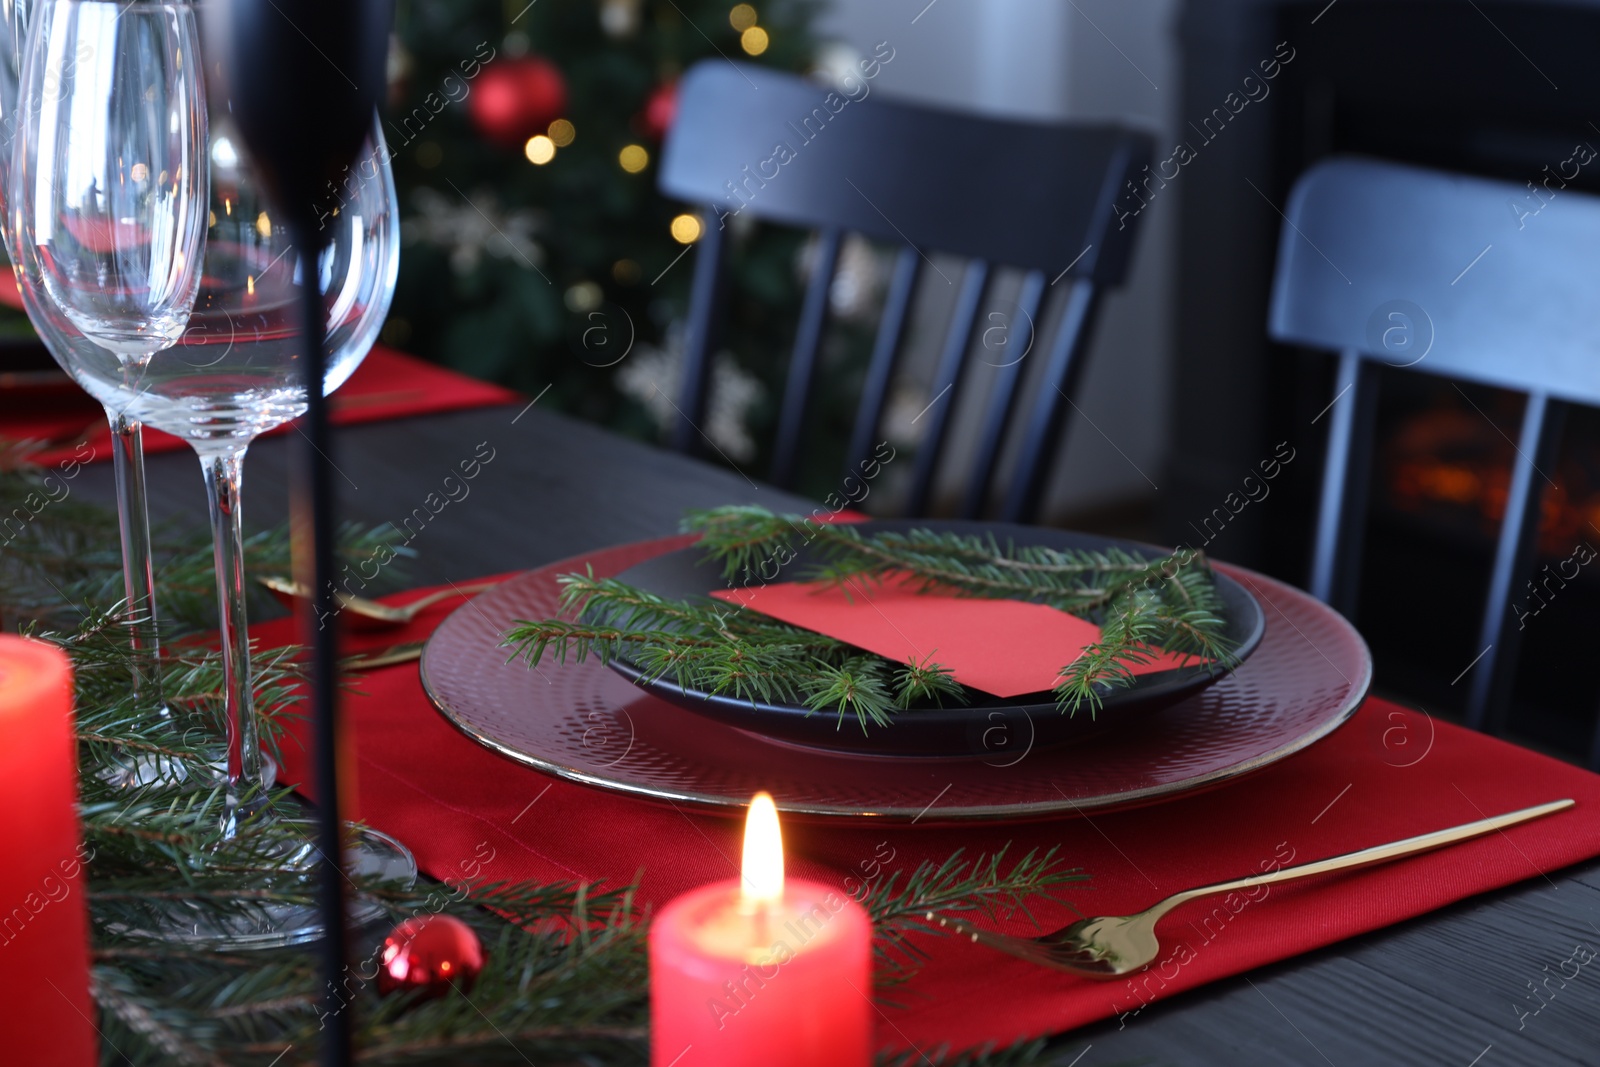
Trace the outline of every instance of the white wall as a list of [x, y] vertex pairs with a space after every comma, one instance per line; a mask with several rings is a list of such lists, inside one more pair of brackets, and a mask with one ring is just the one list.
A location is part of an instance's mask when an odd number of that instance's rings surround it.
[[[996, 114], [1045, 119], [1117, 120], [1156, 132], [1158, 146], [1171, 144], [1179, 110], [1177, 53], [1174, 32], [1178, 0], [932, 0], [834, 0], [821, 30], [866, 51], [881, 40], [896, 47], [896, 61], [884, 68], [876, 88], [887, 93]], [[1175, 197], [1154, 202], [1139, 220], [1144, 224], [1129, 285], [1106, 301], [1078, 404], [1087, 418], [1075, 414], [1046, 514], [1095, 507], [1155, 493], [1167, 441], [1165, 414], [1170, 378], [1170, 277], [1175, 225]]]
[[887, 41], [897, 50], [894, 63], [884, 69], [877, 87], [897, 94], [947, 105], [1006, 115], [1020, 115], [1048, 119], [1068, 115], [1067, 43], [1071, 36], [1071, 5], [1057, 0], [932, 0], [842, 0], [832, 0], [832, 9], [821, 25], [824, 35], [838, 37], [867, 52], [879, 41]]

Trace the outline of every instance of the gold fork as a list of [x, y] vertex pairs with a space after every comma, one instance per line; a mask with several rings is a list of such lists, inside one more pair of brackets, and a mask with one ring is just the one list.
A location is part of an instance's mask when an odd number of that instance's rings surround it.
[[1343, 855], [1177, 893], [1134, 915], [1084, 918], [1058, 931], [1030, 939], [979, 929], [960, 919], [941, 918], [929, 911], [924, 918], [995, 949], [1042, 966], [1096, 978], [1113, 978], [1139, 970], [1156, 960], [1161, 951], [1154, 928], [1158, 920], [1178, 906], [1204, 896], [1265, 886], [1320, 874], [1376, 864], [1446, 846], [1571, 807], [1575, 801], [1562, 799]]
[[[403, 626], [415, 620], [422, 611], [436, 603], [457, 596], [481, 593], [494, 587], [497, 582], [482, 582], [448, 588], [435, 592], [403, 606], [394, 606], [339, 591], [334, 594], [350, 617], [346, 618], [352, 629], [368, 629]], [[260, 576], [256, 581], [277, 596], [286, 606], [293, 607], [295, 600], [309, 598], [309, 591], [300, 583], [290, 578], [275, 576]]]

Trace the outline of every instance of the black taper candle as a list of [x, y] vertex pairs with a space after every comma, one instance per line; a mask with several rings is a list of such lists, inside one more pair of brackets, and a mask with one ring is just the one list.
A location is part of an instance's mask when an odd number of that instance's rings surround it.
[[[338, 657], [334, 571], [333, 465], [327, 406], [323, 391], [326, 313], [319, 283], [318, 256], [328, 235], [318, 227], [318, 204], [333, 181], [356, 159], [383, 88], [393, 0], [225, 0], [210, 9], [208, 73], [220, 74], [234, 121], [299, 257], [303, 301], [307, 403], [297, 457], [297, 526], [309, 525], [312, 600], [306, 627], [312, 654], [311, 675], [314, 777], [319, 805], [319, 904], [325, 932], [323, 962], [325, 988], [330, 995], [343, 988], [347, 957], [342, 822], [339, 786]], [[325, 1018], [322, 1062], [329, 1067], [344, 1067], [352, 1061], [350, 1006], [335, 1000]]]

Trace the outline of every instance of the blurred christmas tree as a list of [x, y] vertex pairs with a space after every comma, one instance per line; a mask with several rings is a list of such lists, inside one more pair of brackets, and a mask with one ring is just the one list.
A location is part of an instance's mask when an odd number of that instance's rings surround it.
[[[678, 327], [693, 272], [693, 256], [685, 254], [700, 232], [694, 215], [656, 192], [655, 169], [663, 136], [672, 119], [674, 82], [687, 66], [703, 58], [735, 58], [806, 73], [826, 64], [811, 30], [815, 0], [776, 0], [760, 7], [709, 0], [412, 0], [401, 5], [387, 129], [405, 218], [400, 283], [383, 339], [480, 377], [497, 380], [535, 395], [550, 386], [546, 403], [639, 436], [655, 439], [672, 408], [656, 387], [676, 382]], [[762, 228], [742, 233], [732, 261], [732, 312], [725, 353], [714, 374], [710, 436], [736, 462], [756, 461], [793, 335], [806, 235]], [[854, 305], [869, 301], [877, 254], [864, 246], [854, 250], [858, 278], [843, 294]]]

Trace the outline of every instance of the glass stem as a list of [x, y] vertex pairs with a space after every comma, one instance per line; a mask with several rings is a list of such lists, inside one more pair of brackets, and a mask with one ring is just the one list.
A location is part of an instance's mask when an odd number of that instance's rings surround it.
[[161, 690], [160, 654], [154, 586], [152, 549], [148, 512], [142, 440], [142, 423], [125, 414], [107, 412], [113, 434], [114, 473], [122, 552], [134, 690], [142, 702], [157, 709], [162, 718], [170, 718]]
[[227, 737], [227, 808], [223, 828], [228, 836], [237, 830], [239, 822], [264, 806], [261, 758], [257, 725], [253, 708], [240, 498], [244, 447], [200, 455], [209, 499], [218, 593], [221, 644], [224, 666]]

